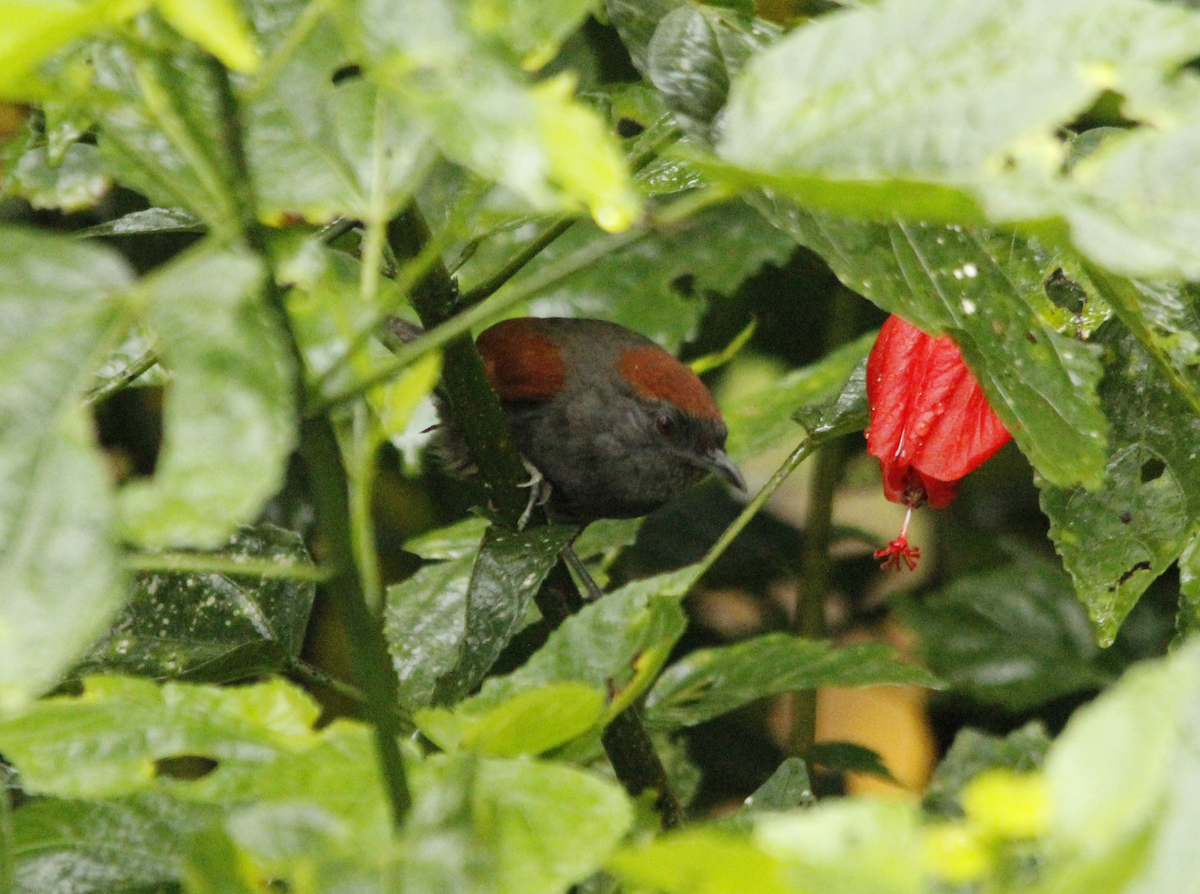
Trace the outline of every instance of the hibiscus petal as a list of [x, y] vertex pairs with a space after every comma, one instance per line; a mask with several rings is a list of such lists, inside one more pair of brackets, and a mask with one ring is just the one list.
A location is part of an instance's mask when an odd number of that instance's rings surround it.
[[943, 508], [953, 500], [959, 480], [989, 457], [1011, 437], [985, 399], [981, 389], [962, 360], [958, 347], [947, 337], [932, 338], [896, 316], [890, 316], [882, 328], [867, 362], [867, 388], [872, 420], [868, 432], [868, 451], [881, 460], [885, 495], [892, 501], [916, 506], [927, 500], [933, 508]]

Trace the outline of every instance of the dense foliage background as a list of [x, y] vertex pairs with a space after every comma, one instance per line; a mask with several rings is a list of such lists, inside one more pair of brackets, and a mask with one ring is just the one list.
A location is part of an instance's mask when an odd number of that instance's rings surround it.
[[[1200, 276], [1200, 12], [1155, 0], [908, 0], [700, 4], [681, 0], [0, 0], [0, 773], [0, 889], [24, 892], [659, 891], [671, 892], [1190, 891], [1200, 889], [1200, 652], [1189, 637], [1200, 618]], [[745, 507], [711, 481], [641, 523], [597, 523], [575, 545], [608, 595], [586, 606], [558, 553], [576, 532], [538, 523], [513, 531], [527, 496], [468, 333], [513, 313], [601, 316], [642, 331], [704, 371], [730, 423], [729, 449], [758, 494]], [[915, 575], [883, 574], [870, 556], [900, 525], [863, 450], [863, 362], [886, 311], [953, 338], [1015, 441], [967, 480], [951, 510], [919, 513], [912, 536], [925, 555]], [[422, 461], [429, 393], [439, 381], [467, 426], [483, 479], [463, 485]], [[393, 314], [423, 323], [426, 334], [408, 345], [388, 340], [381, 325]]]

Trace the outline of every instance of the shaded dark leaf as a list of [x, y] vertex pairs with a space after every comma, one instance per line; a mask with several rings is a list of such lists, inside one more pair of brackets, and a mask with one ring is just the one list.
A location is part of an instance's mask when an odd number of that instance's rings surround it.
[[[111, 671], [155, 677], [181, 677], [216, 682], [244, 679], [262, 673], [283, 672], [300, 653], [315, 593], [314, 582], [218, 574], [174, 573], [146, 573], [137, 577], [133, 596], [111, 630], [87, 654], [75, 674]], [[311, 561], [298, 535], [276, 527], [244, 528], [233, 537], [229, 546], [213, 554], [231, 560], [273, 561], [283, 565], [308, 565]]]
[[822, 742], [812, 745], [805, 753], [805, 759], [810, 764], [819, 766], [833, 773], [858, 773], [877, 777], [893, 784], [902, 785], [894, 776], [884, 763], [880, 755], [871, 749], [849, 742]]
[[450, 704], [469, 694], [481, 681], [498, 656], [522, 625], [528, 608], [542, 583], [558, 560], [558, 554], [579, 530], [571, 526], [534, 527], [522, 532], [513, 532], [494, 525], [486, 531], [473, 567], [466, 597], [466, 627], [456, 664], [438, 679], [432, 698], [433, 704]]
[[1054, 562], [1029, 556], [994, 570], [962, 577], [921, 602], [905, 602], [899, 607], [903, 618], [920, 636], [920, 649], [931, 669], [955, 688], [985, 702], [1001, 704], [1012, 710], [1025, 710], [1071, 693], [1100, 688], [1113, 680], [1117, 674], [1096, 642], [1085, 611], [1076, 598], [1068, 575]]
[[1003, 737], [993, 736], [971, 729], [964, 729], [959, 732], [946, 756], [938, 766], [925, 791], [922, 803], [924, 810], [936, 816], [949, 818], [961, 816], [962, 812], [958, 799], [964, 785], [981, 772], [995, 768], [1003, 768], [1027, 773], [1040, 768], [1051, 741], [1044, 727], [1035, 721]]
[[879, 644], [862, 644], [836, 648], [826, 641], [800, 639], [789, 634], [771, 633], [733, 645], [694, 651], [666, 669], [647, 698], [646, 721], [650, 727], [666, 729], [695, 725], [763, 697], [791, 691], [826, 686], [849, 686], [887, 683], [938, 686], [938, 680], [919, 667], [899, 663], [893, 649]]

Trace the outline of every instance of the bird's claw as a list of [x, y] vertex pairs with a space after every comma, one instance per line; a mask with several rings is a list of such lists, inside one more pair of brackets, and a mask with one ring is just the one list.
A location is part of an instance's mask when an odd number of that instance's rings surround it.
[[528, 523], [535, 508], [546, 505], [551, 495], [551, 486], [542, 474], [529, 460], [522, 456], [521, 460], [526, 470], [530, 473], [531, 478], [526, 482], [517, 486], [530, 489], [529, 500], [517, 523], [517, 530], [522, 532]]

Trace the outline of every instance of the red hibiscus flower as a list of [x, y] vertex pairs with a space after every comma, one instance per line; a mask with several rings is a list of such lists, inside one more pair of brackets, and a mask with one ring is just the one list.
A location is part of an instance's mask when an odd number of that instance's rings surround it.
[[899, 537], [876, 554], [884, 568], [899, 569], [902, 561], [910, 570], [915, 568], [920, 549], [908, 545], [906, 536], [911, 510], [927, 502], [932, 508], [944, 508], [953, 501], [959, 480], [988, 458], [1011, 437], [987, 402], [979, 386], [963, 362], [958, 348], [948, 336], [933, 338], [893, 315], [884, 323], [867, 362], [867, 392], [871, 419], [867, 434], [869, 452], [880, 459], [885, 494], [889, 500], [906, 505], [909, 510]]

